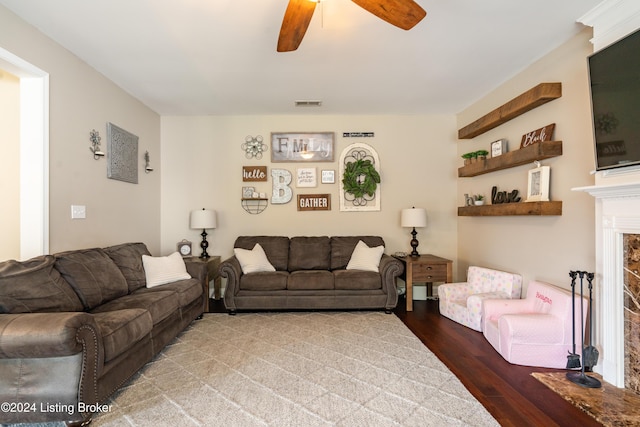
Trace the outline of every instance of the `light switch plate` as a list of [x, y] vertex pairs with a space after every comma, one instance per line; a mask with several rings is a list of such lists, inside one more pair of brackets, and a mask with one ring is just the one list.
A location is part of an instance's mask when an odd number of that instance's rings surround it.
[[71, 205], [71, 218], [74, 219], [85, 219], [86, 217], [86, 206], [82, 205]]

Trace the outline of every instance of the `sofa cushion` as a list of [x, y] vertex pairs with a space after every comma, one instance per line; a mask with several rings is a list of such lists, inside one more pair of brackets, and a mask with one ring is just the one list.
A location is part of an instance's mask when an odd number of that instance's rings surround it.
[[84, 306], [88, 310], [128, 293], [128, 285], [122, 273], [113, 261], [101, 248], [70, 251], [56, 254], [56, 267], [78, 295]]
[[102, 339], [104, 348], [104, 361], [107, 362], [115, 358], [133, 346], [141, 339], [152, 331], [152, 321], [150, 313], [144, 309], [138, 308], [136, 309], [125, 309], [93, 314], [94, 318], [99, 329]]
[[287, 290], [330, 290], [334, 289], [334, 276], [329, 270], [299, 270], [290, 273], [287, 284]]
[[[163, 285], [161, 289], [163, 290], [175, 292], [177, 296], [180, 307], [185, 307], [195, 300], [202, 297], [204, 291], [200, 282], [196, 279], [190, 279], [177, 281]], [[142, 288], [135, 293], [153, 292], [160, 288]]]
[[142, 255], [142, 260], [145, 272], [146, 282], [146, 287], [150, 288], [180, 280], [185, 280], [191, 278], [187, 271], [183, 258], [177, 251], [170, 255], [161, 257], [154, 257], [146, 255]]
[[154, 326], [168, 317], [173, 313], [179, 310], [179, 301], [176, 292], [162, 288], [156, 288], [146, 292], [147, 288], [142, 288], [131, 294], [120, 297], [99, 306], [92, 310], [91, 313], [102, 313], [133, 308], [139, 308], [146, 309], [150, 314]]
[[362, 270], [366, 271], [379, 272], [379, 266], [381, 258], [384, 252], [384, 246], [376, 246], [372, 248], [368, 247], [361, 239], [357, 244], [353, 252], [349, 262], [346, 267], [347, 270]]
[[142, 255], [151, 255], [144, 243], [127, 243], [104, 248], [105, 253], [111, 258], [121, 271], [127, 282], [130, 293], [138, 289], [146, 286], [146, 282], [145, 273], [142, 262]]
[[239, 289], [242, 290], [262, 291], [285, 290], [287, 287], [287, 281], [290, 273], [283, 271], [277, 271], [275, 272], [262, 272], [243, 274], [240, 278]]
[[298, 270], [330, 270], [330, 261], [331, 249], [330, 240], [328, 236], [312, 237], [294, 237], [290, 239], [288, 270], [291, 272]]
[[240, 248], [249, 250], [253, 249], [256, 243], [259, 243], [263, 249], [269, 261], [277, 271], [286, 271], [288, 266], [289, 250], [289, 238], [280, 236], [239, 236], [234, 243], [234, 248]]
[[264, 272], [275, 271], [275, 269], [268, 259], [262, 247], [258, 242], [253, 248], [254, 249], [249, 250], [241, 248], [234, 248], [234, 254], [238, 260], [239, 263], [244, 274], [259, 272]]
[[357, 244], [361, 240], [369, 247], [384, 246], [384, 240], [378, 236], [335, 236], [331, 238], [331, 270], [345, 269]]
[[334, 285], [336, 290], [368, 290], [381, 289], [382, 287], [381, 275], [375, 272], [360, 270], [333, 270], [334, 278]]
[[71, 287], [54, 267], [56, 259], [51, 255], [45, 255], [22, 262], [11, 260], [0, 263], [0, 313], [60, 312], [65, 311], [83, 311], [83, 306], [78, 297]]

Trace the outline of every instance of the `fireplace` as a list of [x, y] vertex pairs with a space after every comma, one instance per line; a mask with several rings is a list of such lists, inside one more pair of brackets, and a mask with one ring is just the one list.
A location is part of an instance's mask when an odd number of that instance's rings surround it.
[[600, 349], [600, 359], [594, 370], [602, 375], [604, 380], [620, 388], [627, 388], [640, 394], [640, 183], [626, 183], [619, 185], [605, 185], [577, 188], [576, 191], [586, 191], [596, 198], [596, 270], [594, 312], [595, 330], [595, 345]]
[[640, 234], [624, 234], [623, 237], [623, 298], [624, 313], [623, 317], [624, 323], [624, 350], [625, 358], [624, 371], [625, 387], [634, 391], [640, 394], [640, 272]]

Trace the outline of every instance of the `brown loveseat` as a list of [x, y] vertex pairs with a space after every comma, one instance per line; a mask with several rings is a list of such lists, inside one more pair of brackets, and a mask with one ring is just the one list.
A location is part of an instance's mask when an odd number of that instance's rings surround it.
[[0, 401], [4, 405], [0, 414], [0, 423], [59, 421], [74, 423], [90, 421], [92, 413], [108, 410], [103, 402], [196, 318], [203, 314], [206, 267], [204, 263], [186, 263], [189, 278], [148, 288], [141, 256], [150, 254], [143, 243], [130, 243], [110, 247], [79, 250], [37, 257], [24, 262], [8, 261], [0, 263], [0, 373]]
[[376, 236], [312, 237], [252, 236], [237, 237], [234, 247], [249, 250], [259, 243], [275, 271], [263, 271], [244, 274], [238, 259], [235, 255], [221, 263], [219, 270], [221, 276], [227, 278], [224, 300], [225, 306], [232, 315], [238, 310], [321, 309], [384, 309], [389, 313], [397, 304], [398, 298], [395, 281], [404, 268], [401, 262], [386, 254], [382, 254], [377, 272], [346, 268], [359, 241], [363, 241], [369, 247], [384, 246], [383, 238]]

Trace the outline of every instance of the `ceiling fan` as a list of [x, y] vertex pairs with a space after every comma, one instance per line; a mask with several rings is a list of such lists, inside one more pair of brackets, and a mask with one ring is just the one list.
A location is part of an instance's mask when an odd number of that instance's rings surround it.
[[[316, 5], [320, 0], [289, 0], [280, 31], [277, 47], [278, 52], [294, 51], [298, 48], [306, 32], [315, 9]], [[385, 21], [404, 30], [408, 30], [412, 28], [426, 16], [426, 11], [412, 0], [351, 0], [356, 4]]]

